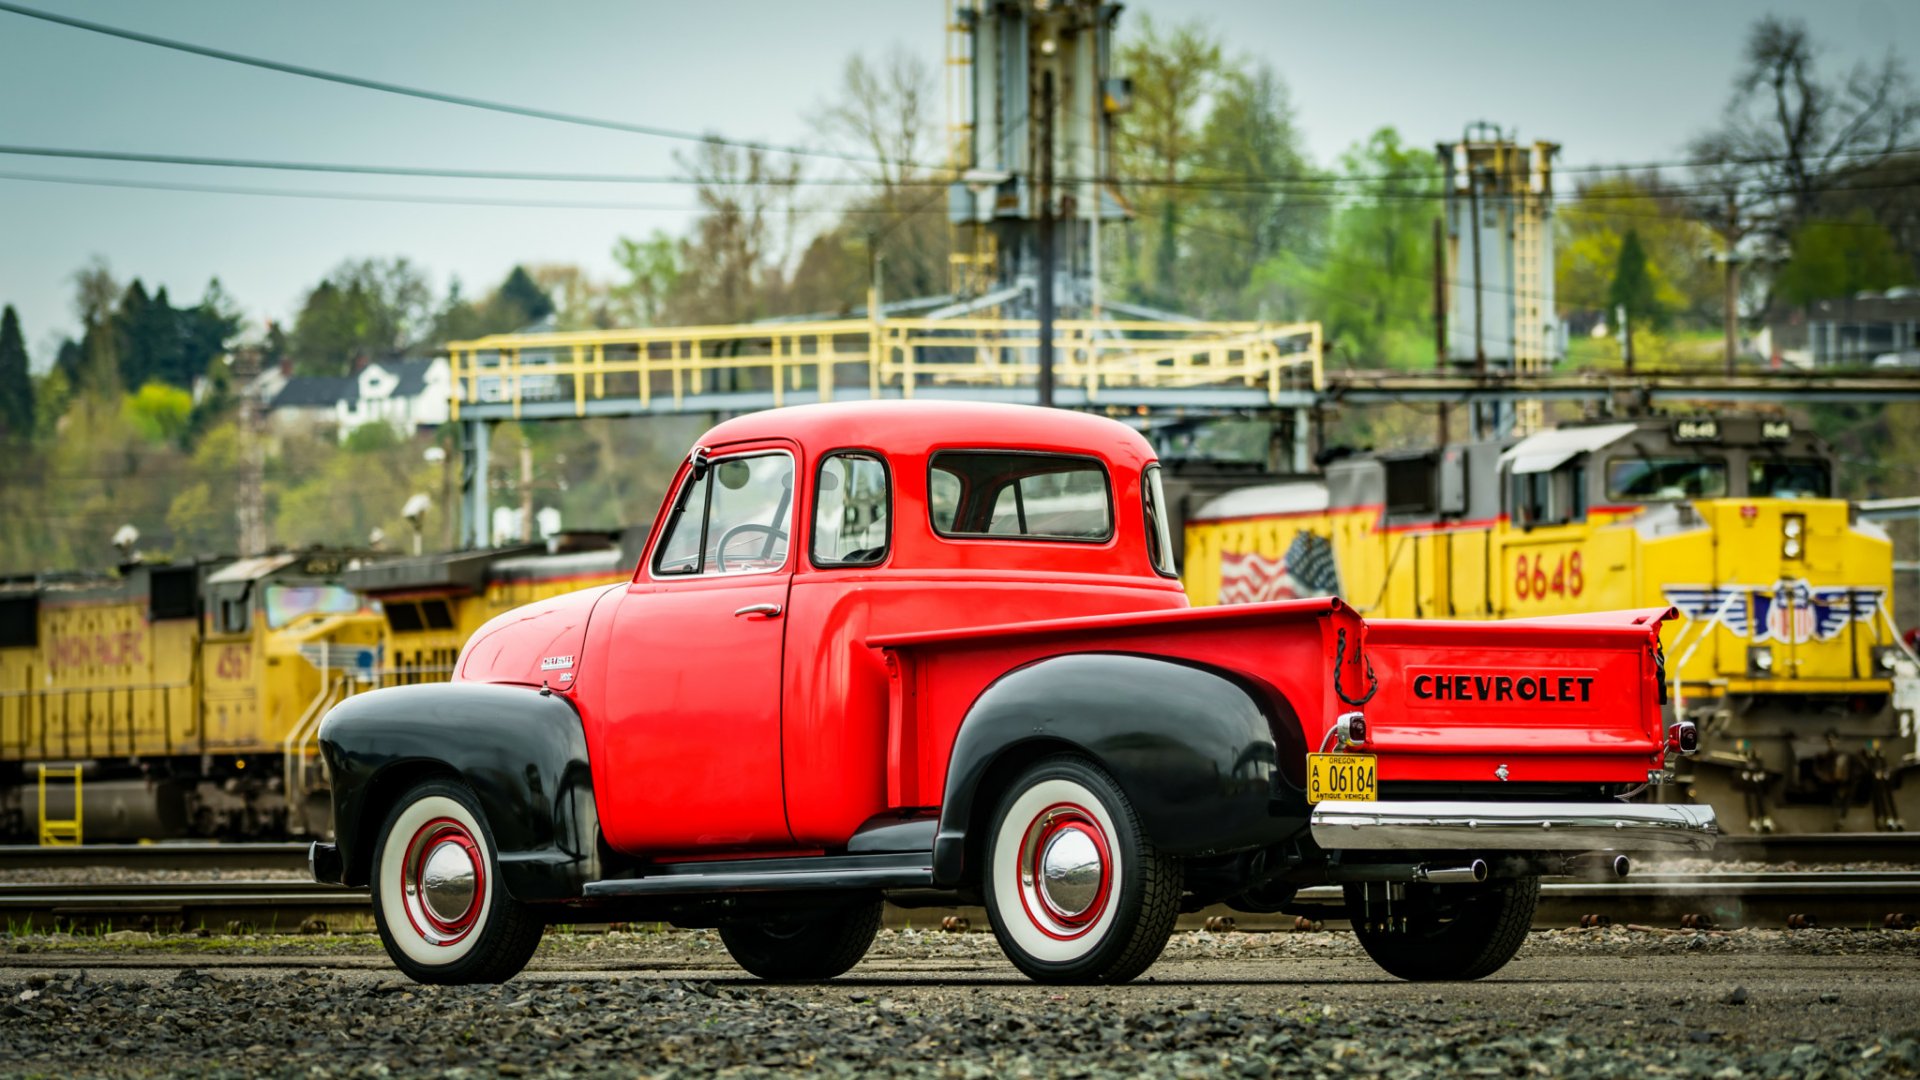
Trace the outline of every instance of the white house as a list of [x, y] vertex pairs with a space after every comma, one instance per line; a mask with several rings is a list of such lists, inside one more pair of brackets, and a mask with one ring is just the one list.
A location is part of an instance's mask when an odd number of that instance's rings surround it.
[[451, 388], [449, 363], [443, 356], [430, 359], [378, 361], [366, 364], [351, 380], [351, 392], [335, 402], [337, 430], [342, 441], [359, 426], [383, 421], [404, 434], [425, 427], [435, 427], [448, 421]]

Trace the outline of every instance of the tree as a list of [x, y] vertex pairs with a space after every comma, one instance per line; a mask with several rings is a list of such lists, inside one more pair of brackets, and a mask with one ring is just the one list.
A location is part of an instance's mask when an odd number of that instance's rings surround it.
[[1743, 61], [1720, 127], [1695, 139], [1691, 151], [1714, 194], [1706, 200], [1702, 216], [1723, 215], [1727, 195], [1733, 196], [1740, 215], [1755, 218], [1773, 237], [1784, 239], [1816, 213], [1823, 194], [1887, 158], [1920, 128], [1920, 104], [1902, 60], [1891, 51], [1880, 65], [1856, 64], [1843, 79], [1823, 78], [1817, 67], [1817, 47], [1803, 22], [1768, 15], [1755, 22], [1749, 32]]
[[96, 257], [89, 266], [76, 273], [74, 279], [76, 287], [75, 308], [85, 330], [70, 375], [76, 390], [96, 394], [110, 400], [118, 395], [120, 385], [118, 332], [114, 326], [115, 304], [120, 291], [104, 261]]
[[1146, 227], [1128, 230], [1116, 275], [1122, 293], [1140, 302], [1172, 307], [1179, 304], [1178, 268], [1182, 239], [1183, 210], [1195, 194], [1177, 183], [1189, 173], [1202, 138], [1201, 108], [1219, 76], [1223, 60], [1220, 44], [1198, 23], [1183, 24], [1163, 33], [1153, 20], [1143, 15], [1138, 24], [1140, 36], [1121, 47], [1121, 67], [1130, 72], [1134, 87], [1133, 109], [1126, 126], [1115, 134], [1115, 159], [1122, 181], [1153, 181], [1130, 189]]
[[1701, 256], [1714, 246], [1713, 232], [1691, 216], [1681, 199], [1663, 192], [1657, 177], [1602, 177], [1582, 184], [1573, 198], [1562, 203], [1555, 216], [1557, 230], [1556, 295], [1562, 309], [1610, 314], [1610, 291], [1626, 232], [1638, 232], [1657, 304], [1664, 310], [1701, 323], [1717, 321], [1722, 306], [1721, 268]]
[[690, 237], [681, 241], [677, 260], [681, 269], [669, 307], [673, 320], [685, 324], [731, 324], [751, 321], [770, 313], [770, 299], [781, 292], [787, 244], [793, 234], [793, 187], [799, 176], [799, 164], [756, 147], [738, 147], [707, 140], [692, 153], [676, 156], [696, 187], [696, 199], [703, 211]]
[[296, 319], [290, 341], [290, 351], [301, 374], [342, 375], [349, 373], [356, 358], [383, 358], [407, 352], [418, 344], [433, 324], [431, 292], [422, 273], [403, 257], [388, 260], [367, 259], [342, 263], [308, 295]]
[[521, 265], [515, 265], [496, 293], [493, 302], [500, 310], [501, 318], [515, 322], [514, 329], [519, 329], [547, 318], [556, 311], [553, 300], [533, 279]]
[[612, 257], [627, 275], [627, 281], [613, 286], [612, 295], [617, 309], [629, 325], [648, 327], [660, 324], [669, 299], [675, 291], [681, 273], [678, 242], [663, 231], [656, 229], [640, 242], [622, 237], [617, 240]]
[[150, 443], [182, 442], [190, 429], [192, 399], [188, 391], [157, 381], [147, 382], [137, 393], [128, 396], [123, 402], [122, 415], [129, 427]]
[[1624, 235], [1608, 294], [1609, 309], [1622, 309], [1634, 324], [1646, 323], [1656, 327], [1663, 322], [1663, 312], [1655, 293], [1655, 286], [1637, 230], [1630, 230]]
[[1349, 193], [1335, 212], [1329, 235], [1320, 250], [1289, 250], [1272, 257], [1258, 269], [1256, 278], [1277, 288], [1291, 287], [1303, 295], [1306, 312], [1323, 323], [1328, 344], [1348, 365], [1413, 367], [1433, 364], [1431, 227], [1440, 210], [1436, 170], [1432, 153], [1407, 146], [1393, 128], [1383, 128], [1341, 157]]
[[1796, 230], [1791, 243], [1792, 256], [1774, 280], [1775, 295], [1785, 303], [1798, 306], [1817, 300], [1849, 296], [1864, 290], [1881, 290], [1913, 281], [1912, 264], [1896, 247], [1892, 236], [1861, 210], [1843, 221], [1811, 220]]
[[29, 362], [16, 310], [8, 304], [0, 315], [0, 441], [21, 441], [31, 437], [35, 427], [35, 402]]
[[868, 283], [869, 248], [880, 273], [883, 297], [893, 299], [939, 295], [947, 290], [950, 236], [945, 217], [946, 186], [935, 180], [929, 163], [945, 155], [936, 141], [933, 112], [939, 94], [933, 72], [921, 57], [897, 46], [876, 60], [857, 54], [846, 63], [837, 95], [815, 113], [814, 126], [830, 144], [864, 160], [859, 164], [873, 186], [849, 204], [837, 225], [817, 235], [801, 256], [806, 273], [796, 273], [786, 307], [790, 310], [840, 309], [863, 299]]

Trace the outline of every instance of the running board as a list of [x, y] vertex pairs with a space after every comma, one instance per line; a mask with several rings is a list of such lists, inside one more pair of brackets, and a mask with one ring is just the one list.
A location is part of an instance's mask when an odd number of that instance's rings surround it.
[[646, 876], [595, 881], [584, 886], [583, 895], [587, 899], [693, 895], [742, 892], [833, 891], [931, 887], [934, 882], [929, 851], [867, 855], [825, 856], [673, 864], [655, 869]]

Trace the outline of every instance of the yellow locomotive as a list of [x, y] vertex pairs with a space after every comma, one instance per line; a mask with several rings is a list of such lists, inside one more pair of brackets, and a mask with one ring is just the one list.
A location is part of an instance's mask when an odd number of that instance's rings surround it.
[[0, 835], [49, 837], [46, 825], [77, 820], [86, 839], [123, 839], [191, 835], [260, 836], [301, 830], [325, 820], [325, 802], [289, 796], [287, 749], [323, 712], [342, 678], [377, 666], [382, 622], [340, 579], [357, 557], [334, 552], [301, 552], [208, 563], [129, 566], [118, 576], [76, 576], [0, 584]]
[[1565, 427], [1516, 440], [1450, 445], [1427, 452], [1356, 454], [1328, 464], [1323, 476], [1247, 487], [1212, 499], [1187, 518], [1184, 583], [1195, 604], [1248, 602], [1294, 596], [1338, 594], [1371, 617], [1481, 620], [1672, 604], [1681, 614], [1663, 632], [1671, 714], [1697, 723], [1702, 749], [1672, 777], [1650, 776], [1656, 798], [1709, 801], [1730, 831], [1900, 830], [1920, 805], [1914, 713], [1920, 694], [1914, 657], [1902, 644], [1891, 614], [1893, 551], [1888, 536], [1833, 495], [1833, 456], [1818, 438], [1773, 418], [1640, 419]]
[[377, 686], [446, 679], [467, 636], [492, 615], [546, 596], [628, 577], [632, 563], [613, 536], [568, 536], [557, 553], [538, 546], [412, 559], [317, 551], [176, 565], [132, 565], [116, 576], [82, 575], [0, 582], [0, 837], [49, 841], [302, 835], [325, 829], [327, 790], [313, 742], [321, 716], [343, 697]]

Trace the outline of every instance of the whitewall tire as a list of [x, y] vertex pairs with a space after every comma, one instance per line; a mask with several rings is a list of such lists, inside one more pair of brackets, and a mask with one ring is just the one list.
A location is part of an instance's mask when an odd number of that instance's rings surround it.
[[1062, 756], [1042, 760], [1026, 770], [1008, 789], [991, 821], [983, 885], [990, 921], [1009, 960], [1031, 977], [1045, 982], [1114, 983], [1129, 981], [1149, 967], [1165, 946], [1177, 916], [1181, 887], [1179, 862], [1156, 852], [1122, 791], [1104, 771], [1080, 757]]
[[502, 982], [520, 971], [536, 949], [545, 926], [537, 913], [507, 894], [499, 878], [497, 853], [476, 799], [466, 786], [444, 779], [415, 785], [396, 802], [386, 818], [374, 856], [372, 890], [376, 921], [388, 954], [404, 972], [419, 982], [454, 983]]

